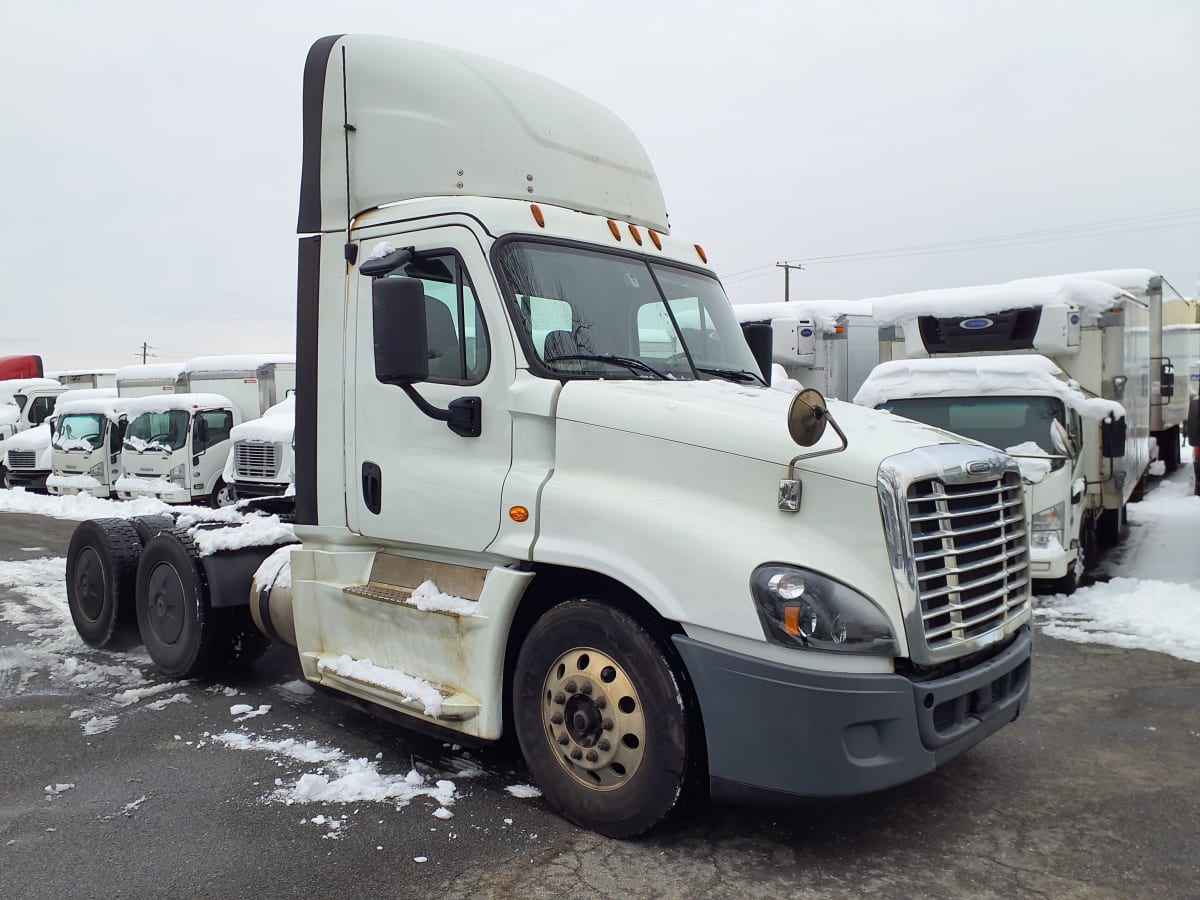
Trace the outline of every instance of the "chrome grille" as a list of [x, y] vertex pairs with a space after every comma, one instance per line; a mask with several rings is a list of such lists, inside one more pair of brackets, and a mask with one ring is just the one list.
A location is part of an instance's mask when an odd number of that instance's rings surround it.
[[27, 468], [31, 469], [36, 467], [37, 451], [33, 450], [8, 450], [8, 466], [10, 469], [23, 468]]
[[909, 485], [906, 498], [912, 557], [915, 566], [917, 599], [924, 638], [931, 653], [968, 641], [995, 630], [1026, 609], [1030, 582], [1022, 483], [1019, 475], [1011, 471], [987, 480], [950, 482], [937, 478], [918, 479]]
[[236, 442], [234, 446], [235, 462], [235, 470], [238, 477], [271, 479], [277, 476], [280, 464], [280, 445], [273, 443], [249, 442]]

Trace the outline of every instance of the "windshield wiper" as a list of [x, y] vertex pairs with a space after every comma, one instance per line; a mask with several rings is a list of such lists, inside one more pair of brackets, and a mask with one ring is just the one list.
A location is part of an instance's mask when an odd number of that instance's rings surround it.
[[714, 375], [738, 383], [747, 383], [751, 381], [757, 381], [765, 385], [766, 383], [762, 376], [746, 370], [738, 370], [719, 368], [697, 367], [697, 371], [707, 374]]
[[564, 361], [596, 361], [610, 363], [622, 366], [635, 371], [644, 371], [664, 380], [671, 380], [666, 374], [636, 358], [611, 355], [591, 354], [568, 354], [549, 357], [544, 361], [549, 364]]

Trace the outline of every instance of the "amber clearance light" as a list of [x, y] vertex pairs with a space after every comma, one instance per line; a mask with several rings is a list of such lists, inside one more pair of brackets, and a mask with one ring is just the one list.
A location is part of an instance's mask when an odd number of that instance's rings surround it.
[[509, 513], [510, 518], [515, 522], [522, 523], [528, 520], [529, 516], [529, 512], [527, 508], [523, 506], [518, 505], [510, 508]]
[[538, 204], [531, 204], [531, 211], [535, 222], [541, 227], [545, 228], [545, 221], [543, 212]]

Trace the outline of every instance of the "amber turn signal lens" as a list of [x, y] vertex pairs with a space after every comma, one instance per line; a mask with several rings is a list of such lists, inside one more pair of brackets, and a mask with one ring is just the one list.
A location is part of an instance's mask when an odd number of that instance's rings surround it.
[[706, 265], [708, 261], [707, 256], [703, 248], [699, 244], [693, 245], [700, 259], [701, 259]]
[[539, 205], [533, 204], [531, 206], [532, 215], [539, 227], [545, 227], [545, 222], [543, 213]]
[[795, 636], [800, 636], [800, 630], [799, 626], [800, 616], [800, 611], [799, 607], [790, 606], [784, 608], [784, 621], [785, 631], [789, 634]]
[[649, 232], [650, 237], [656, 248], [660, 250], [662, 249], [662, 244], [661, 239], [658, 233], [651, 229]]
[[529, 516], [529, 512], [526, 507], [517, 505], [510, 508], [509, 513], [510, 518], [515, 522], [522, 523], [528, 520]]
[[618, 225], [613, 219], [608, 219], [607, 223], [610, 231], [616, 240], [621, 241], [621, 233]]
[[629, 229], [630, 233], [638, 246], [642, 246], [642, 238], [639, 230], [637, 226], [630, 224]]

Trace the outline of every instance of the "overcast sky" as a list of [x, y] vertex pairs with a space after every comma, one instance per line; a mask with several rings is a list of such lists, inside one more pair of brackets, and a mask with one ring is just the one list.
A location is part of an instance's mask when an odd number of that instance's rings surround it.
[[[1194, 296], [1200, 260], [1199, 2], [1119, 2], [811, 2], [437, 2], [68, 2], [4, 0], [0, 100], [0, 353], [41, 353], [48, 369], [128, 365], [143, 340], [162, 361], [202, 354], [292, 350], [302, 66], [311, 41], [332, 32], [383, 32], [459, 47], [522, 65], [594, 97], [627, 121], [646, 146], [663, 186], [674, 234], [703, 244], [735, 303], [783, 299], [783, 277], [775, 262], [936, 245], [937, 252], [877, 254], [809, 264], [791, 276], [792, 298], [853, 298], [1086, 269], [1138, 266], [1158, 269], [1183, 293]], [[1000, 235], [1020, 236], [988, 243], [951, 244]]]

